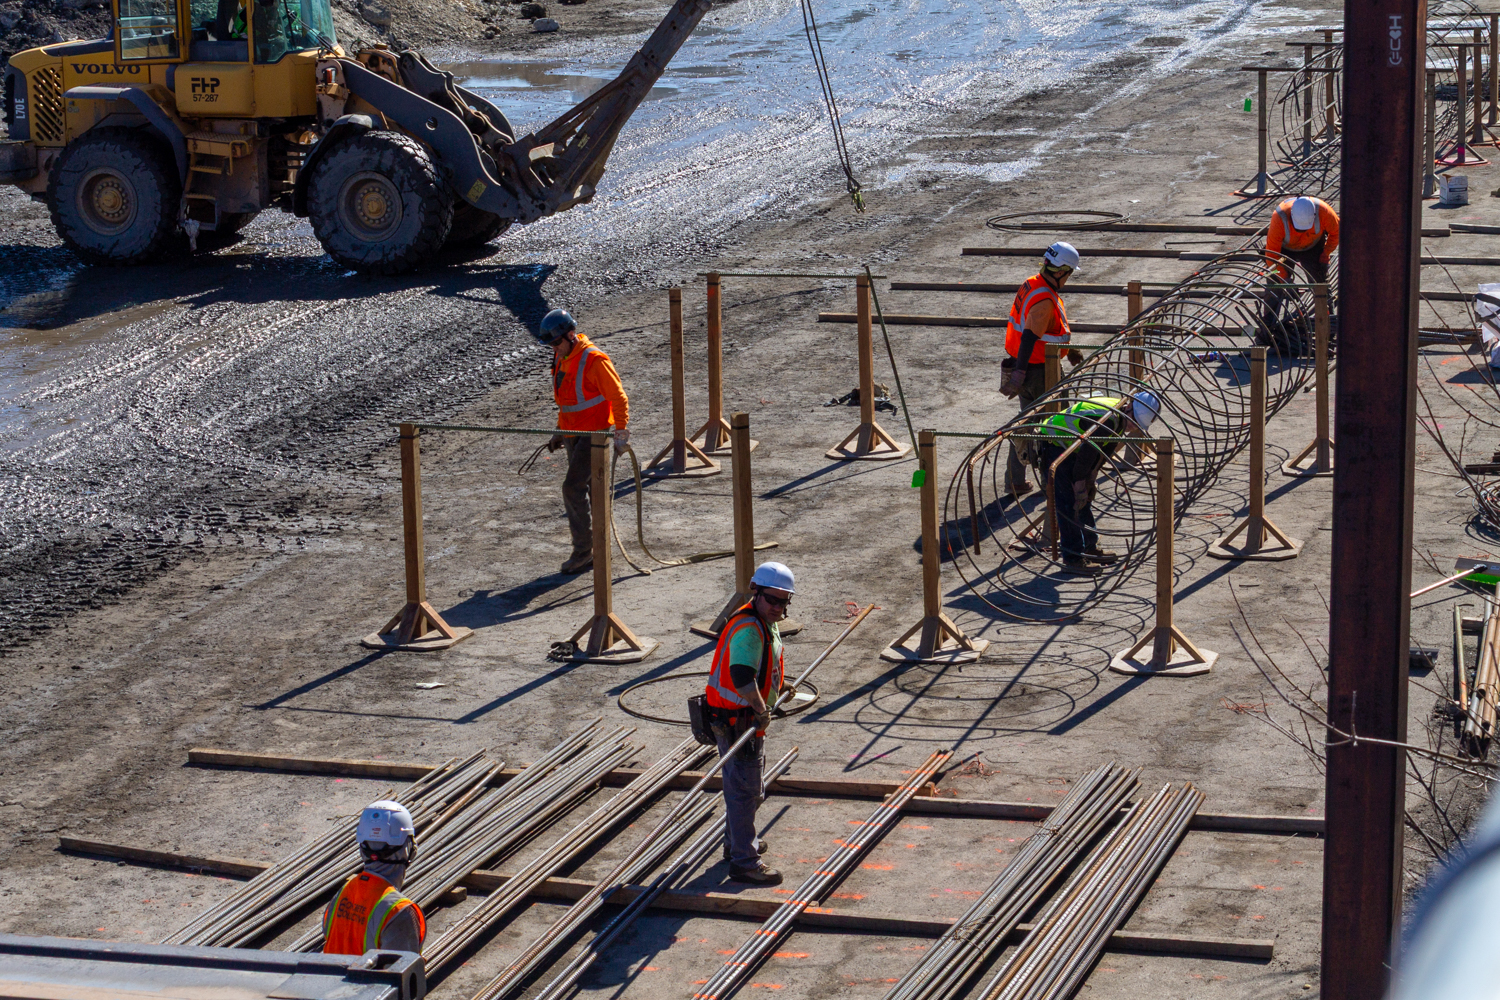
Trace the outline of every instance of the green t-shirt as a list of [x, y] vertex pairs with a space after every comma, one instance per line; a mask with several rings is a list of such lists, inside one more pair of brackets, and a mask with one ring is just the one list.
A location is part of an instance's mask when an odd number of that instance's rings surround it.
[[[760, 627], [739, 628], [730, 640], [730, 654], [731, 674], [735, 665], [752, 666], [756, 671], [757, 687], [764, 683], [764, 679], [761, 675], [761, 669], [764, 663], [764, 642]], [[779, 662], [782, 655], [782, 644], [778, 625], [773, 623], [768, 626], [772, 641], [772, 663]], [[770, 701], [773, 705], [778, 692], [772, 691]]]

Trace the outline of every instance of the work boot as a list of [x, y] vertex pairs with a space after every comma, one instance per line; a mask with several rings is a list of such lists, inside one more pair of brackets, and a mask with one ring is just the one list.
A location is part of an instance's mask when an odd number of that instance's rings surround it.
[[591, 550], [580, 553], [575, 553], [566, 561], [562, 564], [560, 569], [561, 573], [569, 575], [576, 575], [592, 568], [593, 556]]
[[[767, 846], [767, 841], [763, 838], [759, 838], [756, 850], [757, 855], [762, 855], [766, 852]], [[725, 861], [730, 861], [730, 855], [727, 839], [724, 843], [722, 854]]]
[[1119, 557], [1117, 553], [1100, 549], [1096, 546], [1091, 548], [1085, 548], [1083, 551], [1084, 558], [1090, 561], [1098, 563], [1102, 565], [1109, 565], [1117, 562]]
[[1091, 563], [1080, 557], [1065, 559], [1062, 566], [1062, 572], [1067, 575], [1088, 576], [1097, 576], [1103, 571], [1099, 565]]
[[1010, 488], [1009, 493], [1018, 500], [1030, 492], [1035, 488], [1030, 482], [1023, 481]]
[[783, 879], [781, 873], [761, 863], [754, 868], [740, 868], [731, 866], [729, 877], [731, 881], [742, 882], [756, 885], [767, 886], [781, 885]]

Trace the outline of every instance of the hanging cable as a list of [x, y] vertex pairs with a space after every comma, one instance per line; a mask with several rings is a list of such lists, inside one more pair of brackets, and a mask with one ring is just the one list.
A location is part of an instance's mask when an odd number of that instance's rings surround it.
[[812, 7], [812, 0], [800, 0], [805, 29], [823, 97], [830, 119], [840, 164], [846, 178], [846, 187], [856, 211], [863, 212], [864, 208], [861, 185], [854, 175], [852, 163], [832, 87], [828, 68]]

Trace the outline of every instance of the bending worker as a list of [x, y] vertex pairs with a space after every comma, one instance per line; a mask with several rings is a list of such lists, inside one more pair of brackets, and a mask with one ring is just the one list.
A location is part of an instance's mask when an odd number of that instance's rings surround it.
[[[1001, 364], [1005, 373], [1000, 390], [1005, 396], [1019, 399], [1022, 411], [1029, 409], [1045, 390], [1046, 343], [1068, 344], [1071, 336], [1064, 305], [1059, 294], [1080, 262], [1079, 252], [1068, 242], [1056, 242], [1045, 251], [1041, 270], [1020, 286], [1012, 303], [1006, 331], [1005, 348], [1008, 356]], [[1019, 498], [1034, 487], [1026, 481], [1024, 465], [1013, 441], [1008, 456], [1005, 477], [1006, 492]], [[1073, 368], [1082, 363], [1084, 355], [1070, 347], [1066, 353]]]
[[[1117, 554], [1100, 550], [1092, 506], [1096, 479], [1104, 463], [1119, 450], [1119, 437], [1144, 437], [1161, 410], [1156, 395], [1144, 389], [1127, 398], [1099, 396], [1073, 403], [1061, 412], [1047, 417], [1036, 427], [1038, 434], [1051, 440], [1042, 440], [1039, 448], [1043, 477], [1053, 476], [1057, 536], [1065, 573], [1093, 576], [1101, 572], [1101, 566], [1117, 561]], [[1091, 431], [1090, 439], [1062, 458], [1081, 436]], [[1051, 466], [1062, 457], [1054, 473]]]
[[[782, 882], [781, 874], [760, 861], [766, 842], [756, 837], [755, 812], [763, 798], [764, 734], [770, 720], [771, 707], [796, 693], [784, 680], [783, 652], [778, 623], [785, 618], [795, 582], [791, 570], [780, 562], [761, 563], [751, 578], [751, 599], [728, 619], [719, 636], [705, 693], [709, 721], [723, 762], [722, 782], [726, 813], [727, 849], [731, 880], [772, 887]], [[751, 728], [757, 732], [732, 756], [726, 756], [735, 741]]]
[[1288, 280], [1292, 274], [1280, 258], [1287, 258], [1299, 265], [1313, 283], [1327, 283], [1328, 267], [1332, 255], [1339, 245], [1339, 219], [1334, 209], [1321, 199], [1302, 196], [1283, 201], [1273, 214], [1267, 231], [1266, 255], [1269, 262], [1277, 265], [1281, 280]]
[[552, 309], [540, 322], [540, 339], [553, 349], [554, 398], [558, 408], [558, 432], [548, 443], [549, 452], [562, 447], [567, 451], [568, 465], [562, 488], [565, 509], [572, 538], [572, 555], [560, 566], [563, 574], [578, 574], [590, 569], [593, 562], [590, 505], [590, 432], [614, 430], [615, 453], [622, 453], [629, 438], [629, 402], [621, 381], [608, 356], [577, 330], [577, 323], [566, 310]]
[[408, 865], [415, 859], [417, 848], [414, 825], [410, 812], [396, 801], [380, 800], [363, 809], [357, 827], [356, 840], [365, 863], [363, 871], [351, 877], [326, 908], [324, 915], [324, 954], [361, 955], [375, 948], [420, 953], [426, 932], [425, 919], [418, 904], [401, 894]]

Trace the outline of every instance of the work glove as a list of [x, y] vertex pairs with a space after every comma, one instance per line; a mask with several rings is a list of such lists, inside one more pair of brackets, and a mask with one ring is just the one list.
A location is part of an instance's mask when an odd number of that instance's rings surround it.
[[1091, 501], [1091, 489], [1092, 483], [1087, 480], [1074, 482], [1074, 487], [1075, 509], [1080, 510], [1089, 505]]
[[629, 429], [623, 428], [615, 431], [614, 442], [614, 450], [616, 455], [623, 455], [627, 448], [630, 435]]
[[563, 444], [565, 440], [563, 434], [554, 434], [547, 443], [546, 447], [549, 452], [556, 452]]
[[1003, 380], [999, 391], [1008, 398], [1014, 398], [1018, 395], [1025, 380], [1026, 374], [1024, 369], [1016, 368]]
[[1069, 348], [1067, 351], [1067, 357], [1071, 367], [1076, 368], [1084, 363], [1085, 358], [1082, 352], [1075, 348]]
[[765, 732], [769, 726], [771, 718], [769, 711], [763, 714], [756, 714], [754, 717], [754, 725], [756, 732], [761, 733]]

